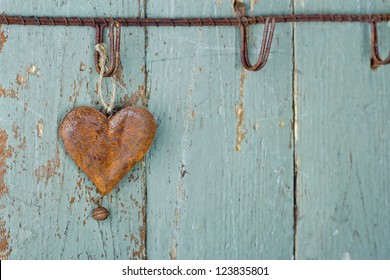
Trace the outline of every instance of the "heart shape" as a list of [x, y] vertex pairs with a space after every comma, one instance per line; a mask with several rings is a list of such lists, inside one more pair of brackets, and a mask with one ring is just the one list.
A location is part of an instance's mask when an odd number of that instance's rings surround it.
[[157, 127], [157, 125], [151, 113], [144, 109], [137, 107], [125, 107], [109, 119], [102, 112], [90, 107], [79, 107], [69, 112], [65, 117], [60, 128], [60, 132], [65, 148], [70, 156], [81, 169], [92, 181], [97, 188], [98, 192], [103, 196], [109, 194], [129, 170], [139, 161], [143, 158], [153, 141]]

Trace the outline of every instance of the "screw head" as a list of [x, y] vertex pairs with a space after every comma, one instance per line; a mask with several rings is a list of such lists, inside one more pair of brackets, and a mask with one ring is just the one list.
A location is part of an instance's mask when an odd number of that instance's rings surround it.
[[109, 211], [105, 208], [101, 206], [100, 206], [93, 210], [93, 211], [92, 215], [94, 219], [98, 221], [102, 221], [106, 219], [108, 217], [109, 213]]

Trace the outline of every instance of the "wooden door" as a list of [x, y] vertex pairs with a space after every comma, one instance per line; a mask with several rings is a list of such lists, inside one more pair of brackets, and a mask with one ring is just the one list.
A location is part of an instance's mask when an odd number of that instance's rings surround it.
[[[122, 67], [118, 82], [117, 106], [135, 105], [148, 108], [157, 120], [158, 128], [155, 141], [145, 158], [127, 175], [104, 202], [111, 213], [109, 220], [98, 223], [91, 216], [97, 196], [94, 186], [66, 154], [58, 134], [58, 126], [68, 111], [83, 105], [100, 108], [93, 58], [94, 46], [94, 29], [87, 27], [0, 26], [0, 259], [357, 259], [385, 259], [390, 257], [389, 187], [390, 145], [389, 82], [390, 66], [384, 66], [375, 71], [370, 70], [370, 37], [368, 24], [350, 23], [300, 23], [296, 24], [277, 24], [269, 61], [262, 71], [253, 73], [243, 70], [239, 58], [239, 32], [237, 27], [176, 27], [122, 28], [121, 51]], [[9, 0], [2, 0], [0, 11], [7, 14], [67, 16], [180, 17], [233, 17], [232, 0], [186, 1], [179, 0], [107, 1], [26, 1], [21, 5]], [[273, 0], [247, 1], [248, 15], [302, 13], [381, 13], [390, 11], [390, 2], [342, 0], [336, 5], [330, 1]], [[252, 60], [257, 57], [263, 26], [250, 27], [250, 51]], [[390, 45], [388, 24], [379, 24], [381, 53], [385, 54]]]

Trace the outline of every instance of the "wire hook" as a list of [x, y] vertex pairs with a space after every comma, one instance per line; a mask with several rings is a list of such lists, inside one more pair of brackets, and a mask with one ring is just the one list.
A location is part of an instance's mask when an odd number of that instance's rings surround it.
[[377, 21], [373, 21], [371, 23], [370, 21], [371, 31], [371, 66], [374, 70], [378, 68], [379, 66], [389, 64], [390, 62], [390, 51], [388, 57], [384, 60], [383, 61], [380, 57], [378, 45]]
[[245, 6], [242, 2], [238, 2], [235, 6], [235, 10], [239, 16], [240, 28], [241, 38], [240, 45], [241, 43], [240, 55], [241, 61], [244, 68], [250, 71], [258, 71], [262, 69], [266, 65], [269, 55], [271, 47], [276, 21], [274, 17], [266, 17], [261, 47], [259, 57], [256, 64], [252, 65], [249, 60], [248, 50], [247, 33], [248, 18], [245, 17]]
[[[112, 21], [109, 26], [110, 53], [110, 63], [108, 69], [104, 72], [103, 77], [112, 77], [116, 73], [119, 68], [120, 64], [120, 23], [117, 21]], [[96, 30], [96, 44], [99, 44], [103, 42], [103, 33], [105, 25], [97, 24], [95, 28]], [[99, 61], [100, 55], [96, 50], [94, 55], [95, 59], [95, 67], [97, 72], [100, 73]], [[116, 27], [116, 37], [114, 42], [114, 27]]]

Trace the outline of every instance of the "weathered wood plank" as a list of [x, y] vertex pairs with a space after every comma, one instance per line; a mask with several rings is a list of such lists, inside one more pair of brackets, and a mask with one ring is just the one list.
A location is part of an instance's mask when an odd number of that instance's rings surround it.
[[[2, 26], [0, 32], [8, 37], [0, 54], [0, 82], [1, 86], [0, 109], [1, 155], [0, 159], [1, 205], [1, 223], [0, 252], [1, 258], [20, 259], [118, 259], [141, 258], [145, 257], [145, 184], [143, 167], [140, 163], [123, 180], [105, 202], [112, 214], [109, 220], [99, 224], [89, 215], [95, 206], [93, 200], [97, 195], [92, 184], [66, 154], [58, 136], [58, 125], [67, 112], [76, 106], [87, 105], [100, 108], [95, 90], [97, 76], [93, 65], [94, 30], [87, 28]], [[17, 6], [14, 1], [4, 0], [1, 5], [1, 11], [10, 14], [40, 15], [119, 16], [140, 16], [144, 9], [140, 1], [113, 2], [103, 1], [30, 1]], [[140, 29], [125, 29], [122, 33], [123, 84], [118, 95], [124, 103], [134, 103], [144, 87], [145, 75], [142, 70], [144, 63], [144, 31]]]
[[[292, 119], [292, 25], [279, 25], [277, 29], [269, 61], [263, 72], [251, 73], [242, 70], [239, 58], [239, 29], [229, 28], [148, 28], [147, 68], [150, 96], [149, 109], [157, 118], [159, 126], [155, 143], [151, 149], [147, 175], [148, 188], [147, 219], [148, 228], [147, 235], [148, 259], [254, 259], [258, 258], [289, 259], [293, 256], [293, 166], [290, 123]], [[231, 1], [184, 1], [174, 0], [166, 1], [148, 0], [147, 11], [149, 17], [214, 16], [232, 16]], [[254, 6], [254, 13], [291, 13], [289, 1], [264, 1]], [[253, 58], [257, 57], [262, 26], [258, 26], [250, 31]]]
[[[296, 245], [296, 257], [302, 259], [388, 259], [390, 255], [390, 223], [388, 218], [389, 208], [390, 156], [389, 152], [390, 138], [390, 115], [389, 82], [390, 66], [384, 66], [375, 71], [370, 70], [370, 32], [368, 24], [298, 24], [295, 29], [296, 105], [298, 116], [296, 131], [298, 137], [296, 145], [297, 165], [298, 219]], [[390, 3], [386, 1], [341, 1], [336, 5], [331, 1], [295, 1], [295, 13], [315, 12], [320, 13], [376, 13], [390, 11]], [[381, 24], [380, 35], [381, 54], [386, 55], [390, 46], [388, 26]]]

